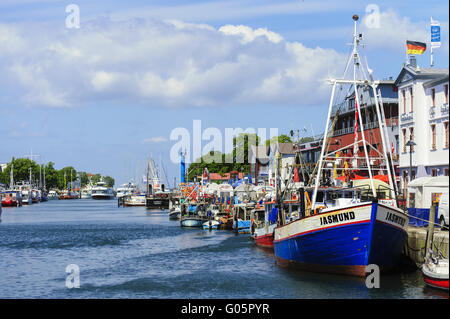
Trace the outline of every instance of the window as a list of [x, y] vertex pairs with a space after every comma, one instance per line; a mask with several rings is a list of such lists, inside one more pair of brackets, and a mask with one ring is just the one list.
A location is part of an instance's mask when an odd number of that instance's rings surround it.
[[405, 90], [402, 90], [403, 104], [403, 113], [406, 113], [406, 97]]
[[445, 140], [445, 142], [444, 147], [447, 148], [449, 147], [449, 122], [444, 122]]
[[416, 178], [416, 174], [415, 170], [412, 170], [411, 173], [411, 180], [415, 179]]
[[436, 150], [436, 125], [431, 125], [431, 148], [432, 150]]
[[403, 136], [403, 152], [406, 152], [407, 136], [406, 138], [406, 129], [404, 129], [402, 130]]
[[438, 176], [438, 170], [436, 169], [432, 169], [431, 173], [432, 177], [434, 177]]
[[413, 90], [412, 88], [413, 87], [409, 88], [410, 94], [410, 112], [413, 112]]
[[435, 106], [435, 90], [433, 87], [431, 90], [431, 94], [432, 104], [431, 106]]
[[[414, 129], [412, 126], [410, 129], [410, 140], [413, 141], [414, 141]], [[411, 152], [414, 152], [414, 146], [411, 146]]]
[[444, 176], [449, 176], [449, 168], [444, 168]]

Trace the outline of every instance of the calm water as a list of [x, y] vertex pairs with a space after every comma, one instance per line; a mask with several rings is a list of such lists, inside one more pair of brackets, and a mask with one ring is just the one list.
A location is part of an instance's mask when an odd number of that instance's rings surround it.
[[[54, 201], [17, 208], [4, 208], [0, 225], [0, 298], [208, 298], [443, 298], [448, 298], [448, 294], [425, 287], [419, 271], [381, 277], [381, 289], [367, 289], [364, 279], [306, 272], [282, 268], [275, 261], [273, 253], [257, 248], [248, 235], [237, 235], [227, 231], [209, 231], [181, 228], [178, 221], [169, 220], [166, 212], [148, 211], [143, 207], [117, 207], [117, 201], [72, 200], [68, 201]], [[80, 289], [66, 289], [66, 266], [74, 263], [80, 268]]]

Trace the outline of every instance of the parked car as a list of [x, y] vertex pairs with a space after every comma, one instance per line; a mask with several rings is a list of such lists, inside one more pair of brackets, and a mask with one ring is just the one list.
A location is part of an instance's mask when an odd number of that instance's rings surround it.
[[438, 207], [438, 213], [437, 215], [438, 221], [442, 229], [445, 226], [448, 231], [449, 227], [449, 193], [445, 193], [440, 196]]

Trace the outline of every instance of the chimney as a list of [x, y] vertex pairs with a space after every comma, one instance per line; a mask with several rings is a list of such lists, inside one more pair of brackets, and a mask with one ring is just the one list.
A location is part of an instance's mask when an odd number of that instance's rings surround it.
[[409, 65], [414, 68], [417, 68], [417, 64], [416, 57], [415, 55], [410, 55]]

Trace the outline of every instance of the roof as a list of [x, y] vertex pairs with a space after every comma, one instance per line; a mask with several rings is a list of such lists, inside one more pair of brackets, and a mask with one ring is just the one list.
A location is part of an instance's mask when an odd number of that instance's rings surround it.
[[395, 85], [399, 86], [400, 82], [407, 82], [413, 79], [427, 79], [434, 80], [442, 77], [446, 75], [448, 76], [449, 72], [448, 68], [422, 68], [418, 67], [416, 68], [408, 64], [407, 65], [403, 65], [403, 67], [395, 81]]
[[428, 81], [423, 84], [424, 88], [429, 88], [434, 87], [438, 85], [442, 84], [446, 82], [449, 82], [449, 76], [448, 74], [439, 78]]
[[[222, 175], [218, 173], [210, 173], [209, 175], [209, 179], [212, 180], [221, 180], [226, 181], [230, 180], [230, 173], [226, 173]], [[238, 173], [238, 178], [240, 179], [242, 178], [244, 174], [242, 173]], [[201, 179], [201, 176], [196, 177], [199, 179]]]
[[449, 187], [449, 177], [447, 176], [439, 176], [435, 177], [423, 177], [415, 179], [412, 181], [408, 183], [408, 187], [419, 187], [423, 186], [432, 187]]
[[278, 150], [280, 153], [281, 154], [293, 154], [295, 153], [294, 148], [294, 144], [292, 143], [280, 143], [279, 141], [278, 146]]

